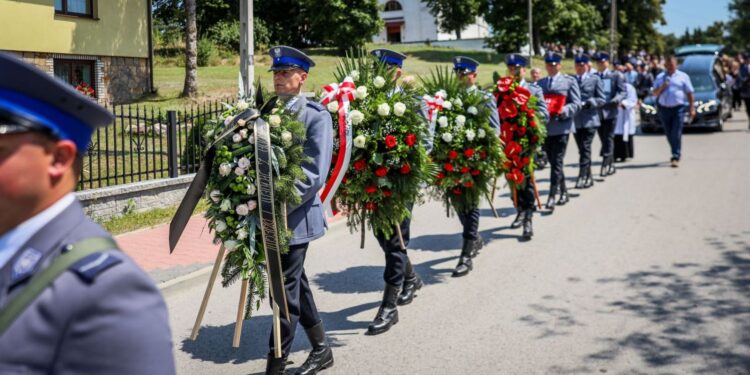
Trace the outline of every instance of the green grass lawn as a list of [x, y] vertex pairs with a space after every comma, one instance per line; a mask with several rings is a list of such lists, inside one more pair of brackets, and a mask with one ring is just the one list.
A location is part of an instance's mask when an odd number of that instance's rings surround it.
[[[163, 109], [180, 109], [191, 104], [236, 97], [238, 89], [238, 65], [221, 65], [217, 66], [202, 67], [198, 69], [199, 98], [196, 102], [178, 97], [183, 87], [185, 71], [184, 67], [164, 66], [156, 66], [154, 70], [154, 80], [159, 94], [142, 99], [140, 103]], [[479, 70], [479, 85], [484, 86], [491, 85], [493, 70], [505, 75], [506, 71], [503, 63], [505, 55], [487, 52], [420, 45], [384, 45], [372, 44], [367, 46], [368, 50], [384, 47], [405, 53], [408, 57], [404, 65], [404, 75], [413, 75], [417, 76], [427, 74], [437, 66], [450, 66], [453, 57], [459, 55], [467, 56], [475, 59], [481, 63]], [[319, 48], [306, 50], [316, 63], [303, 90], [319, 92], [325, 84], [333, 82], [336, 67], [342, 55], [333, 49]], [[266, 87], [271, 87], [270, 58], [266, 53], [256, 55], [255, 66], [256, 79]], [[563, 61], [564, 72], [573, 73], [572, 60]], [[534, 58], [531, 65], [543, 68], [543, 63], [540, 58]]]

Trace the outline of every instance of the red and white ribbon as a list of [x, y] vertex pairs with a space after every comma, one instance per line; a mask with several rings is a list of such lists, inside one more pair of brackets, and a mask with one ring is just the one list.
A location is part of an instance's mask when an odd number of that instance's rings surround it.
[[341, 84], [332, 84], [324, 86], [326, 94], [321, 101], [321, 104], [326, 105], [335, 100], [338, 104], [339, 144], [338, 156], [329, 180], [326, 183], [321, 193], [321, 199], [325, 208], [329, 215], [333, 214], [331, 202], [342, 180], [349, 165], [351, 157], [352, 131], [352, 126], [348, 116], [350, 104], [355, 98], [356, 87], [351, 77], [346, 77]]
[[424, 95], [423, 99], [427, 106], [427, 117], [429, 122], [434, 122], [439, 112], [439, 111], [443, 109], [443, 105], [445, 98], [445, 93], [442, 91], [438, 91], [434, 97], [428, 95]]

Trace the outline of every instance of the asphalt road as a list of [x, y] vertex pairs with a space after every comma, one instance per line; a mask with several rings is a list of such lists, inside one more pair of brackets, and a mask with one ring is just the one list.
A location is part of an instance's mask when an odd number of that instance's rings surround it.
[[[493, 218], [487, 205], [483, 205], [480, 232], [488, 243], [475, 261], [475, 271], [463, 279], [450, 278], [461, 248], [459, 219], [446, 217], [444, 208], [436, 201], [415, 208], [409, 255], [426, 284], [411, 305], [400, 308], [400, 322], [385, 335], [364, 336], [369, 321], [374, 317], [381, 297], [383, 256], [371, 234], [367, 236], [366, 249], [359, 249], [359, 236], [340, 224], [311, 245], [306, 265], [318, 306], [334, 347], [335, 365], [326, 374], [750, 374], [750, 173], [750, 137], [745, 116], [738, 111], [722, 133], [693, 132], [684, 136], [684, 158], [679, 169], [668, 167], [669, 149], [664, 135], [639, 135], [635, 141], [635, 159], [619, 166], [617, 173], [587, 190], [573, 191], [575, 198], [552, 214], [534, 216], [535, 238], [530, 242], [517, 241], [521, 231], [508, 228], [515, 212], [506, 192], [494, 202], [502, 218]], [[165, 289], [170, 312], [179, 374], [243, 374], [264, 372], [271, 318], [266, 304], [244, 325], [241, 348], [231, 348], [240, 285], [224, 289], [217, 283], [198, 340], [188, 339], [208, 276], [203, 276]], [[299, 367], [310, 348], [303, 331], [298, 329], [291, 360]], [[566, 174], [571, 181], [576, 177], [577, 150], [572, 138], [568, 146]], [[546, 194], [549, 169], [536, 174]]]

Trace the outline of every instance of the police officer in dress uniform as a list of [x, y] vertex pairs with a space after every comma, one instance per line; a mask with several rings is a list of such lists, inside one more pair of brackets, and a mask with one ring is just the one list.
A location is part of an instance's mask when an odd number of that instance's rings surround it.
[[[385, 255], [385, 265], [384, 274], [385, 288], [381, 305], [373, 321], [368, 327], [368, 335], [377, 335], [387, 331], [398, 322], [398, 315], [397, 306], [407, 305], [413, 301], [416, 291], [423, 286], [422, 280], [414, 270], [413, 266], [408, 257], [406, 249], [402, 249], [398, 235], [396, 231], [389, 237], [381, 233], [374, 233]], [[370, 52], [391, 69], [395, 69], [396, 79], [401, 76], [401, 71], [406, 55], [387, 49], [377, 49]], [[407, 217], [400, 225], [404, 246], [408, 248], [410, 237], [410, 227], [411, 217]], [[426, 141], [428, 151], [432, 144], [432, 132]], [[413, 204], [407, 208], [411, 211]]]
[[[528, 82], [524, 79], [528, 63], [527, 59], [520, 55], [516, 54], [509, 54], [505, 61], [509, 75], [513, 76], [519, 83], [523, 87], [529, 90], [531, 94], [537, 98], [537, 105], [536, 114], [543, 124], [547, 123], [549, 116], [541, 87], [534, 83]], [[530, 176], [525, 176], [525, 182], [523, 186], [517, 193], [517, 215], [510, 227], [515, 229], [523, 226], [523, 238], [529, 240], [533, 235], [532, 218], [535, 207], [535, 195], [533, 186], [530, 180]]]
[[620, 72], [609, 69], [609, 65], [610, 57], [608, 53], [600, 52], [593, 56], [598, 72], [594, 73], [601, 78], [603, 83], [605, 95], [605, 104], [599, 107], [601, 119], [601, 124], [598, 130], [599, 137], [602, 144], [601, 154], [602, 162], [600, 175], [604, 177], [615, 173], [614, 160], [614, 134], [619, 103], [626, 98], [625, 78]]
[[589, 56], [585, 54], [579, 54], [575, 58], [576, 79], [580, 89], [582, 108], [575, 116], [574, 121], [576, 130], [574, 136], [579, 152], [579, 175], [576, 182], [576, 189], [592, 187], [594, 183], [591, 171], [591, 148], [593, 140], [596, 134], [597, 128], [601, 125], [601, 121], [598, 108], [605, 104], [605, 96], [603, 82], [599, 76], [591, 73], [590, 60]]
[[[545, 56], [545, 67], [549, 75], [540, 80], [539, 84], [545, 95], [560, 95], [565, 97], [565, 103], [560, 113], [550, 113], [550, 119], [547, 125], [548, 135], [545, 141], [546, 152], [550, 161], [550, 189], [546, 208], [553, 212], [556, 205], [564, 205], [569, 201], [563, 169], [564, 165], [564, 158], [569, 136], [574, 127], [573, 118], [581, 108], [580, 91], [576, 78], [561, 73], [561, 67], [562, 55], [555, 53], [550, 53]], [[560, 197], [556, 204], [555, 199], [558, 189], [560, 190]]]
[[175, 374], [167, 310], [163, 298], [149, 277], [126, 255], [120, 251], [109, 233], [86, 217], [74, 193], [82, 168], [82, 154], [86, 151], [93, 131], [112, 122], [114, 118], [108, 111], [62, 82], [10, 55], [0, 54], [0, 193], [0, 349], [0, 374]]
[[[452, 275], [454, 277], [459, 277], [468, 274], [473, 268], [472, 260], [483, 246], [483, 241], [480, 237], [478, 231], [480, 213], [478, 207], [468, 212], [457, 212], [457, 215], [463, 227], [463, 242], [461, 255], [457, 266]], [[468, 57], [458, 56], [453, 58], [454, 71], [458, 78], [467, 86], [469, 91], [482, 91], [476, 86], [477, 74], [477, 70], [479, 62]], [[496, 135], [500, 134], [500, 121], [495, 98], [492, 94], [485, 92], [481, 92], [487, 99], [486, 105], [490, 110], [490, 124], [494, 130]]]
[[283, 374], [294, 339], [296, 327], [298, 322], [303, 326], [313, 349], [308, 357], [296, 374], [314, 374], [333, 365], [332, 351], [328, 343], [322, 321], [318, 313], [304, 268], [304, 263], [309, 243], [325, 234], [327, 226], [323, 207], [318, 193], [323, 186], [329, 170], [332, 155], [333, 139], [332, 121], [330, 115], [323, 106], [300, 95], [302, 87], [308, 77], [309, 69], [316, 64], [304, 53], [291, 47], [277, 46], [269, 50], [272, 60], [274, 90], [288, 109], [298, 113], [298, 120], [305, 124], [306, 132], [304, 151], [309, 160], [301, 166], [308, 181], [297, 181], [295, 185], [301, 198], [301, 203], [295, 207], [287, 207], [287, 224], [293, 232], [288, 253], [281, 256], [285, 287], [290, 320], [281, 319], [281, 332], [282, 358], [273, 358], [273, 333], [269, 339], [270, 349], [267, 364], [266, 374]]

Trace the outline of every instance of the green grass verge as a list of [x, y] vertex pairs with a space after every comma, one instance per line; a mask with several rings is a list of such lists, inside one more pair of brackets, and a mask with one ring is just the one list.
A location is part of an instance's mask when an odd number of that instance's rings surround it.
[[[107, 220], [99, 222], [108, 232], [115, 235], [155, 226], [170, 222], [177, 209], [177, 206], [166, 208], [158, 208], [143, 212], [132, 212]], [[202, 199], [194, 210], [194, 214], [206, 212], [209, 206], [206, 200]]]

